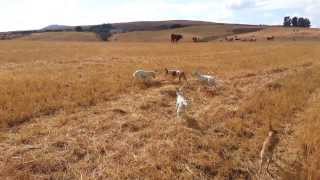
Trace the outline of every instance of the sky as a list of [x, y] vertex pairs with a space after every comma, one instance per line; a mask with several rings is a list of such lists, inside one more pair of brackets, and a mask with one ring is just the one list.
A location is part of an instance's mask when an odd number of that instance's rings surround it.
[[320, 13], [320, 0], [1, 0], [0, 9], [0, 31], [28, 30], [35, 29], [39, 29], [51, 24], [68, 25], [85, 25], [120, 22], [143, 21], [168, 20], [199, 20], [215, 22], [253, 24], [268, 24], [273, 25], [282, 24], [283, 16], [299, 16], [308, 17], [311, 21], [313, 27], [320, 27]]

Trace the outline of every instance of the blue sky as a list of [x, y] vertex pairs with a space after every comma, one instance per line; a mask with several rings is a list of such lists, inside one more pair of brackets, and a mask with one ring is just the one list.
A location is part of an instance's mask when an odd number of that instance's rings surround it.
[[1, 0], [0, 19], [0, 31], [4, 31], [34, 29], [38, 29], [51, 24], [74, 25], [81, 25], [120, 22], [138, 21], [145, 20], [151, 21], [154, 20], [168, 20], [177, 19], [200, 20], [217, 22], [236, 23], [263, 24], [281, 24], [284, 16], [288, 15], [309, 17], [314, 27], [320, 27], [320, 20], [316, 18], [320, 16], [320, 0], [116, 0], [21, 0]]

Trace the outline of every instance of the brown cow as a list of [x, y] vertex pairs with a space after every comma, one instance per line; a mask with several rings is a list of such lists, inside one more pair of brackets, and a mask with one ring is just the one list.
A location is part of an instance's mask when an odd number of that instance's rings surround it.
[[194, 37], [192, 38], [193, 42], [200, 42], [200, 38], [198, 37]]
[[232, 37], [225, 37], [225, 40], [231, 42], [235, 39]]
[[267, 39], [268, 40], [270, 41], [275, 39], [275, 37], [273, 36], [268, 36]]
[[242, 40], [237, 36], [234, 37], [236, 41]]
[[171, 41], [172, 43], [176, 43], [180, 41], [182, 38], [183, 40], [183, 36], [179, 34], [171, 34]]

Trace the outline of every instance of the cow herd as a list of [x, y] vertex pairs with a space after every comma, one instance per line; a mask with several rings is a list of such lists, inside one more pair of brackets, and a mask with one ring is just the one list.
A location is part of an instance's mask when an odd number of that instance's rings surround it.
[[[239, 37], [236, 35], [234, 36], [226, 36], [224, 39], [224, 41], [229, 42], [237, 41], [248, 42], [256, 42], [257, 40], [257, 39], [254, 35], [249, 37]], [[177, 43], [181, 40], [183, 39], [183, 35], [179, 34], [171, 34], [171, 42], [173, 43]], [[203, 42], [200, 37], [198, 37], [194, 36], [193, 38], [192, 36], [192, 41], [196, 43], [199, 42]], [[275, 36], [271, 35], [266, 37], [266, 40], [271, 41], [275, 40]], [[223, 39], [220, 39], [220, 42], [223, 42]]]
[[[227, 42], [239, 41], [246, 42], [256, 42], [257, 40], [257, 38], [253, 35], [249, 37], [239, 37], [236, 35], [232, 37], [228, 36], [224, 38], [226, 39], [223, 39]], [[264, 37], [267, 39], [265, 40], [271, 41], [275, 40], [275, 36], [271, 35], [271, 36]], [[220, 40], [221, 42], [224, 40]]]
[[[223, 39], [227, 42], [239, 41], [246, 42], [256, 42], [257, 40], [258, 39], [254, 36], [246, 37], [239, 37], [237, 36], [231, 37], [228, 36]], [[276, 38], [273, 36], [268, 36], [267, 35], [266, 40], [271, 41], [272, 41]], [[222, 42], [224, 40], [219, 40]]]
[[[173, 43], [177, 43], [181, 40], [183, 39], [183, 35], [179, 34], [171, 34], [170, 38], [171, 36], [171, 42]], [[192, 41], [195, 42], [201, 42], [201, 41], [200, 37], [192, 37]]]

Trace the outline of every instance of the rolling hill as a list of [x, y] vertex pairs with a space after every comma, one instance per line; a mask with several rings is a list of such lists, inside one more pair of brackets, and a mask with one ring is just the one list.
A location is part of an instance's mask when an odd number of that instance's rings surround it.
[[58, 25], [50, 25], [48, 26], [41, 29], [41, 30], [46, 31], [50, 31], [65, 30], [72, 30], [75, 28], [72, 26]]
[[201, 26], [204, 25], [212, 25], [217, 23], [201, 21], [181, 20], [171, 20], [169, 21], [145, 21], [135, 22], [119, 23], [115, 23], [111, 25], [116, 29], [120, 29], [124, 31], [122, 32], [142, 31], [156, 31], [176, 28], [179, 27]]
[[192, 42], [192, 37], [196, 36], [199, 37], [205, 41], [210, 41], [218, 38], [241, 33], [256, 31], [260, 30], [265, 27], [245, 25], [221, 24], [213, 24], [209, 25], [202, 25], [171, 29], [167, 30], [153, 31], [137, 31], [125, 33], [120, 33], [116, 34], [110, 39], [111, 41], [130, 42], [166, 42], [170, 39], [170, 34], [175, 33], [183, 34], [184, 38], [182, 41], [187, 42]]
[[319, 41], [320, 39], [320, 29], [314, 28], [292, 28], [274, 27], [270, 27], [272, 28], [267, 28], [260, 31], [242, 34], [237, 36], [241, 39], [252, 37], [254, 36], [258, 40], [266, 40], [266, 37], [270, 36], [274, 36], [276, 40], [289, 41], [302, 41], [300, 40], [307, 41]]
[[[258, 41], [265, 40], [267, 36], [275, 36], [277, 40], [287, 41], [308, 40], [317, 40], [316, 41], [320, 40], [320, 29], [292, 28], [286, 28], [278, 26], [267, 26], [232, 24], [215, 23], [211, 22], [182, 20], [172, 20], [170, 21], [146, 21], [122, 23], [117, 23], [111, 24], [113, 28], [111, 32], [113, 34], [109, 40], [119, 42], [168, 42], [172, 33], [178, 33], [184, 36], [182, 42], [192, 42], [192, 37], [199, 37], [204, 42], [215, 41], [223, 39], [228, 36], [232, 37], [237, 35], [240, 39], [248, 39], [255, 36]], [[74, 26], [55, 25], [51, 25], [37, 31], [31, 31], [26, 33], [12, 32], [0, 34], [0, 39], [4, 40], [9, 39], [14, 39], [19, 38], [23, 40], [33, 40], [56, 41], [100, 41], [93, 32], [88, 32], [93, 25], [83, 26], [82, 27], [85, 32], [73, 32]]]

